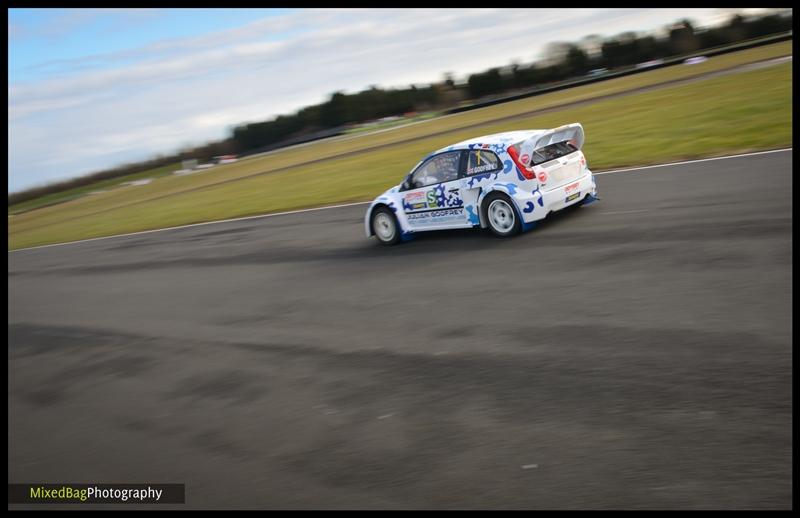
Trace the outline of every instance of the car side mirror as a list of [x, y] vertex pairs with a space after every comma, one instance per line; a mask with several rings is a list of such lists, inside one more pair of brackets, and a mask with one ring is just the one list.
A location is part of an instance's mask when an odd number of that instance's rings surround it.
[[410, 179], [408, 178], [406, 178], [403, 182], [401, 186], [401, 190], [408, 190], [411, 188]]

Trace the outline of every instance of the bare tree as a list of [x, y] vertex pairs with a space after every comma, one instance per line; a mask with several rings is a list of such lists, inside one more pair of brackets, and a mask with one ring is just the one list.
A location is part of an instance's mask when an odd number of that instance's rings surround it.
[[545, 45], [543, 64], [548, 65], [554, 65], [563, 63], [573, 44], [562, 42], [552, 42]]

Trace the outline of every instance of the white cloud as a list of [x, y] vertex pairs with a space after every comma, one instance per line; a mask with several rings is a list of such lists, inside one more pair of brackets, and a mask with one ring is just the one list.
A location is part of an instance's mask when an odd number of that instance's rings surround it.
[[237, 28], [190, 38], [166, 40], [137, 49], [91, 56], [77, 60], [46, 63], [45, 67], [60, 73], [32, 82], [9, 81], [9, 190], [15, 190], [58, 177], [80, 174], [174, 150], [178, 146], [221, 138], [232, 124], [263, 119], [323, 101], [333, 90], [356, 91], [375, 84], [387, 87], [440, 81], [446, 71], [461, 77], [486, 68], [536, 60], [546, 44], [553, 41], [576, 41], [589, 34], [613, 35], [628, 30], [653, 29], [688, 15], [702, 24], [716, 15], [714, 8], [694, 11], [683, 9], [585, 9], [369, 9], [330, 9], [295, 12], [252, 22]]

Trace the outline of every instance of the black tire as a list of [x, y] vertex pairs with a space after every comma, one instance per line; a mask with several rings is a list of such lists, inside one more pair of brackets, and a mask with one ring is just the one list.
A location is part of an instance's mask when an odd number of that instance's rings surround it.
[[486, 222], [489, 229], [494, 235], [502, 238], [506, 238], [514, 236], [520, 233], [522, 228], [522, 223], [519, 215], [514, 206], [514, 202], [506, 195], [501, 193], [490, 193], [484, 200], [482, 204], [483, 217]]
[[372, 231], [379, 243], [386, 245], [394, 245], [400, 242], [401, 238], [401, 230], [392, 210], [386, 206], [382, 206], [377, 208], [373, 211], [370, 219]]

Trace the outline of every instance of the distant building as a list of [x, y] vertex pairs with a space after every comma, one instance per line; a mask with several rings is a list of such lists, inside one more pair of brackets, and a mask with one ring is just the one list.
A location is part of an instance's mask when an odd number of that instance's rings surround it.
[[692, 65], [702, 63], [708, 60], [709, 59], [705, 56], [697, 56], [695, 57], [689, 58], [684, 61], [684, 64]]
[[663, 59], [657, 59], [653, 60], [637, 64], [636, 67], [638, 69], [648, 68], [654, 66], [655, 66], [663, 64]]
[[215, 156], [213, 160], [214, 164], [224, 164], [229, 163], [236, 162], [238, 159], [236, 155], [222, 155], [220, 156]]

